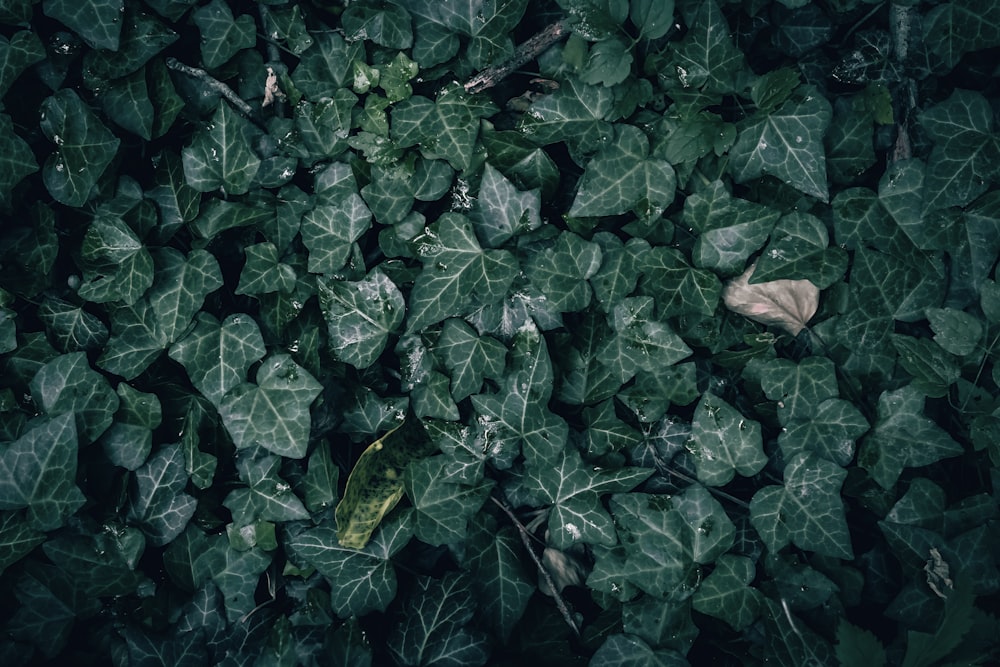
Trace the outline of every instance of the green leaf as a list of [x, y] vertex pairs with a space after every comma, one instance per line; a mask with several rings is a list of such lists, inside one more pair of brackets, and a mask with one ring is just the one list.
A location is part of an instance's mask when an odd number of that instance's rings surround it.
[[[27, 510], [27, 526], [34, 530], [51, 531], [59, 527], [85, 503], [85, 497], [76, 485], [77, 463], [77, 430], [72, 412], [52, 417], [39, 417], [30, 421], [23, 435], [15, 441], [0, 447], [0, 510]], [[35, 538], [30, 535], [23, 536], [33, 542]], [[4, 544], [7, 549], [11, 543], [5, 540]]]
[[294, 290], [297, 278], [294, 268], [280, 261], [277, 248], [273, 243], [265, 242], [245, 248], [247, 258], [240, 276], [240, 281], [235, 294], [260, 295], [275, 292], [289, 293]]
[[46, 137], [55, 144], [56, 150], [47, 159], [43, 168], [43, 179], [48, 190], [54, 199], [68, 206], [82, 206], [90, 197], [91, 191], [114, 157], [121, 142], [101, 122], [72, 89], [64, 88], [42, 101], [40, 115], [40, 126]]
[[433, 456], [412, 461], [406, 468], [404, 478], [404, 488], [415, 509], [413, 520], [415, 536], [422, 541], [435, 546], [461, 543], [467, 535], [469, 521], [486, 500], [494, 483], [483, 481], [474, 486], [468, 486], [450, 481], [448, 471], [442, 464], [443, 456]]
[[695, 88], [709, 94], [720, 95], [737, 92], [736, 78], [744, 64], [743, 55], [731, 41], [729, 25], [715, 0], [708, 0], [697, 5], [693, 15], [684, 15], [688, 28], [684, 37], [672, 50], [673, 73], [682, 88]]
[[465, 315], [476, 308], [495, 303], [505, 296], [517, 273], [518, 265], [513, 255], [505, 250], [482, 250], [471, 223], [466, 217], [456, 214], [445, 214], [414, 240], [423, 268], [416, 280], [410, 296], [407, 330], [413, 331], [453, 316]]
[[376, 268], [363, 280], [357, 282], [321, 279], [317, 282], [320, 304], [327, 324], [331, 352], [334, 357], [359, 369], [365, 368], [374, 363], [385, 348], [390, 336], [402, 322], [405, 314], [405, 301], [400, 291], [388, 277]]
[[686, 445], [695, 458], [698, 480], [708, 486], [722, 486], [731, 481], [737, 472], [745, 477], [755, 475], [766, 465], [767, 459], [763, 452], [760, 424], [745, 417], [722, 399], [710, 393], [705, 393], [695, 410], [692, 426], [692, 440]]
[[6, 36], [0, 37], [0, 97], [5, 96], [20, 75], [30, 66], [45, 59], [46, 55], [44, 47], [36, 34], [27, 30], [15, 32], [9, 40]]
[[507, 643], [516, 625], [520, 620], [536, 588], [535, 580], [523, 556], [523, 547], [514, 530], [508, 527], [497, 529], [494, 522], [477, 520], [471, 528], [466, 556], [466, 562], [472, 575], [472, 586], [482, 605], [489, 623], [501, 640]]
[[347, 43], [339, 33], [332, 31], [321, 31], [313, 34], [314, 40], [313, 45], [303, 51], [298, 65], [293, 72], [292, 77], [293, 83], [307, 99], [314, 102], [326, 97], [333, 98], [339, 89], [348, 85], [353, 61], [363, 59], [363, 42]]
[[658, 315], [662, 318], [690, 313], [709, 315], [714, 313], [718, 304], [722, 286], [717, 276], [711, 271], [692, 268], [681, 253], [673, 248], [657, 246], [645, 255], [647, 259], [637, 287], [638, 294], [653, 297], [656, 302]]
[[158, 279], [148, 294], [150, 303], [156, 316], [159, 329], [166, 341], [173, 342], [187, 328], [193, 317], [201, 307], [206, 296], [223, 285], [218, 263], [214, 256], [203, 250], [192, 250], [186, 258], [178, 252], [171, 249], [163, 249], [154, 257]]
[[475, 604], [469, 577], [451, 573], [439, 581], [429, 577], [419, 578], [400, 612], [402, 621], [395, 625], [387, 640], [389, 651], [400, 664], [417, 665], [439, 665], [446, 667], [478, 666], [486, 663], [489, 653], [485, 633], [468, 627], [475, 611]]
[[[0, 516], [0, 573], [27, 555], [37, 546], [46, 540], [46, 535], [32, 526], [33, 521], [25, 521], [18, 511], [4, 511]], [[6, 498], [6, 490], [1, 495]], [[4, 455], [0, 454], [0, 462]], [[530, 590], [534, 591], [533, 583]], [[14, 479], [12, 476], [6, 479]], [[39, 476], [34, 474], [33, 478]]]
[[802, 192], [825, 202], [829, 200], [823, 136], [831, 121], [832, 110], [828, 101], [812, 89], [804, 89], [801, 98], [793, 97], [777, 110], [767, 114], [759, 113], [751, 117], [741, 128], [736, 142], [730, 151], [730, 170], [737, 183], [743, 183], [768, 175], [773, 176]]
[[381, 521], [396, 504], [404, 493], [403, 474], [409, 464], [429, 454], [431, 450], [420, 427], [403, 423], [369, 445], [355, 464], [349, 476], [344, 494], [336, 509], [337, 529], [339, 544], [349, 549], [364, 549]]
[[549, 542], [554, 548], [565, 549], [578, 542], [613, 546], [616, 542], [614, 524], [601, 503], [601, 495], [628, 491], [649, 477], [651, 470], [642, 468], [592, 471], [585, 467], [578, 453], [568, 449], [553, 463], [527, 466], [522, 489], [535, 506], [551, 505], [548, 516]]
[[320, 204], [302, 217], [301, 226], [302, 239], [309, 251], [308, 269], [312, 273], [333, 273], [342, 269], [350, 254], [352, 245], [356, 241], [370, 228], [372, 219], [371, 213], [358, 193], [352, 193], [334, 204]]
[[767, 486], [756, 492], [750, 503], [750, 521], [773, 554], [785, 546], [792, 543], [799, 548], [839, 558], [854, 559], [840, 489], [848, 472], [835, 464], [805, 452], [794, 456], [784, 468], [784, 486]]
[[309, 514], [302, 502], [291, 489], [290, 485], [279, 476], [281, 458], [258, 449], [238, 458], [236, 464], [242, 481], [247, 487], [234, 489], [226, 497], [223, 503], [232, 513], [234, 524], [238, 527], [247, 526], [259, 520], [277, 522], [292, 521], [310, 518]]
[[170, 348], [169, 356], [184, 366], [192, 383], [214, 406], [219, 407], [224, 396], [232, 389], [246, 381], [246, 377], [250, 366], [265, 356], [266, 349], [258, 328], [251, 317], [241, 314], [230, 315], [221, 324], [210, 314], [202, 312], [197, 315], [194, 328]]
[[155, 187], [146, 190], [146, 194], [158, 207], [160, 214], [160, 223], [154, 233], [157, 240], [166, 241], [185, 223], [191, 221], [197, 217], [201, 198], [199, 193], [188, 185], [184, 175], [182, 161], [178, 154], [172, 151], [165, 151], [154, 176]]
[[601, 247], [585, 240], [572, 232], [564, 231], [558, 237], [553, 247], [545, 249], [533, 256], [525, 268], [529, 278], [536, 287], [544, 294], [546, 299], [554, 310], [564, 312], [580, 311], [586, 308], [591, 298], [591, 288], [587, 282], [597, 271], [601, 265]]
[[632, 0], [629, 4], [629, 16], [633, 25], [639, 28], [642, 39], [655, 40], [665, 35], [673, 25], [674, 0]]
[[756, 571], [753, 561], [746, 557], [729, 554], [724, 554], [715, 561], [715, 570], [701, 583], [692, 600], [693, 608], [697, 611], [723, 620], [738, 632], [743, 630], [756, 620], [761, 612], [761, 592], [750, 586], [755, 577]]
[[692, 256], [695, 266], [713, 270], [724, 275], [733, 275], [742, 272], [749, 257], [764, 244], [780, 215], [779, 211], [732, 196], [721, 181], [715, 181], [709, 186], [685, 199], [683, 222], [698, 233]]
[[135, 303], [154, 282], [154, 264], [152, 256], [133, 231], [122, 219], [116, 216], [98, 214], [88, 228], [81, 250], [81, 263], [84, 269], [84, 283], [79, 286], [78, 294], [83, 298], [98, 303], [117, 301], [127, 304]]
[[799, 418], [794, 418], [787, 422], [778, 440], [783, 454], [788, 459], [801, 452], [810, 451], [841, 466], [847, 466], [853, 458], [857, 439], [868, 431], [869, 425], [862, 413], [850, 402], [837, 398], [830, 398], [813, 405], [808, 413]]
[[568, 215], [575, 217], [617, 215], [633, 210], [645, 218], [651, 219], [659, 216], [674, 199], [676, 180], [673, 168], [663, 160], [648, 158], [649, 142], [639, 129], [628, 125], [621, 125], [616, 128], [614, 139], [589, 162]]
[[993, 6], [981, 6], [974, 0], [955, 0], [932, 8], [924, 17], [922, 23], [925, 43], [928, 49], [940, 59], [944, 68], [948, 70], [954, 67], [965, 53], [986, 48], [1000, 44], [1000, 8]]
[[929, 339], [920, 339], [891, 333], [890, 340], [899, 355], [898, 359], [901, 366], [914, 376], [913, 386], [930, 397], [939, 398], [947, 394], [951, 385], [960, 379], [961, 371], [950, 355]]
[[334, 612], [343, 618], [362, 615], [374, 611], [385, 611], [397, 595], [397, 578], [390, 558], [405, 546], [412, 534], [408, 511], [395, 514], [384, 522], [366, 547], [358, 549], [341, 546], [336, 529], [326, 526], [318, 526], [291, 537], [286, 544], [295, 561], [303, 561], [316, 568], [331, 584], [330, 604]]
[[30, 148], [27, 144], [14, 130], [10, 117], [5, 114], [0, 113], [0, 205], [6, 206], [9, 202], [14, 187], [27, 176], [39, 170]]
[[299, 459], [306, 455], [311, 424], [309, 408], [323, 387], [306, 371], [285, 354], [275, 354], [265, 359], [257, 371], [256, 384], [245, 382], [230, 389], [223, 397], [218, 409], [221, 417], [237, 448], [241, 449], [260, 446], [278, 455]]
[[345, 89], [338, 89], [332, 97], [323, 97], [314, 102], [304, 100], [295, 106], [295, 124], [305, 148], [312, 157], [338, 157], [348, 146], [348, 134], [352, 126], [352, 112], [358, 101], [357, 96]]
[[934, 337], [934, 341], [946, 351], [959, 356], [966, 356], [971, 354], [978, 348], [983, 332], [982, 325], [978, 319], [968, 313], [951, 308], [928, 308], [927, 315]]
[[53, 417], [68, 413], [75, 414], [78, 434], [83, 445], [92, 443], [111, 425], [114, 413], [118, 406], [118, 397], [109, 385], [106, 379], [91, 368], [84, 352], [75, 352], [57, 357], [40, 368], [31, 382], [31, 394], [38, 406], [47, 414]]
[[[681, 513], [671, 507], [669, 499], [659, 496], [633, 492], [628, 494], [616, 494], [610, 499], [609, 504], [621, 543], [625, 546], [626, 558], [617, 569], [622, 582], [626, 580], [651, 595], [660, 598], [679, 594], [692, 566], [691, 533]], [[600, 556], [596, 567], [601, 565]]]
[[262, 163], [250, 146], [251, 129], [247, 121], [231, 109], [228, 103], [220, 101], [211, 122], [197, 133], [192, 143], [182, 150], [183, 168], [188, 185], [200, 192], [207, 192], [221, 188], [228, 194], [243, 194], [247, 192]]
[[108, 330], [100, 319], [80, 307], [57, 298], [45, 298], [38, 311], [39, 316], [46, 328], [49, 338], [61, 352], [93, 351], [102, 348], [108, 339]]
[[485, 166], [475, 207], [470, 217], [478, 236], [487, 247], [497, 248], [516, 235], [533, 230], [541, 226], [539, 192], [535, 190], [524, 192], [517, 190], [509, 180], [488, 162]]
[[859, 465], [868, 471], [876, 482], [884, 488], [893, 487], [904, 467], [926, 466], [962, 453], [963, 449], [947, 432], [922, 413], [926, 397], [914, 386], [906, 386], [896, 390], [881, 392], [878, 403], [878, 418], [871, 432], [864, 438], [858, 458]]
[[692, 351], [668, 325], [656, 320], [654, 316], [655, 301], [649, 297], [628, 297], [618, 303], [608, 317], [609, 324], [618, 335], [606, 343], [598, 353], [597, 360], [617, 372], [621, 383], [626, 382], [640, 370], [653, 371], [673, 365], [691, 355]]
[[90, 46], [95, 49], [118, 50], [124, 9], [124, 0], [85, 0], [81, 2], [71, 2], [67, 0], [44, 0], [43, 10], [46, 15], [59, 21], [75, 32]]
[[836, 656], [841, 667], [884, 667], [886, 663], [885, 649], [875, 635], [850, 623], [842, 618], [837, 627], [837, 637]]
[[589, 86], [571, 78], [555, 92], [533, 103], [519, 124], [519, 130], [536, 143], [542, 146], [565, 140], [578, 153], [592, 153], [602, 147], [613, 134], [613, 126], [605, 120], [612, 110], [614, 101], [613, 93], [604, 87]]
[[392, 114], [391, 139], [401, 148], [418, 145], [423, 156], [428, 159], [445, 159], [455, 170], [464, 170], [470, 166], [479, 131], [479, 118], [490, 115], [495, 111], [495, 107], [490, 103], [465, 93], [461, 86], [445, 87], [434, 101], [422, 96], [414, 96], [396, 105]]
[[138, 70], [167, 47], [178, 39], [179, 35], [171, 30], [149, 13], [140, 10], [133, 3], [124, 3], [124, 15], [118, 14], [121, 21], [121, 34], [119, 47], [115, 50], [107, 49], [93, 50], [86, 53], [83, 60], [83, 75], [85, 85], [92, 90], [100, 89], [111, 81], [128, 75]]
[[402, 7], [392, 4], [364, 2], [350, 5], [344, 12], [341, 18], [347, 40], [351, 42], [365, 40], [369, 40], [381, 46], [393, 49], [408, 49], [412, 45], [413, 37], [409, 13]]
[[115, 421], [101, 437], [102, 448], [111, 462], [129, 470], [135, 470], [145, 462], [151, 450], [153, 430], [160, 426], [162, 419], [162, 410], [160, 402], [156, 395], [139, 391], [124, 383], [119, 383], [117, 390], [120, 402]]
[[451, 393], [454, 400], [459, 401], [481, 390], [485, 377], [500, 381], [504, 374], [507, 349], [497, 340], [489, 336], [480, 336], [468, 325], [458, 318], [449, 318], [443, 324], [441, 332], [433, 348], [434, 353], [440, 358], [443, 365], [448, 369], [451, 381]]
[[608, 87], [621, 83], [630, 75], [633, 58], [630, 45], [620, 38], [610, 37], [597, 42], [591, 47], [584, 70], [580, 74], [580, 79], [585, 83], [591, 85], [599, 84]]
[[152, 544], [158, 546], [169, 543], [182, 533], [196, 510], [198, 500], [184, 492], [189, 477], [185, 469], [184, 454], [179, 444], [170, 444], [162, 447], [134, 472], [135, 485], [130, 499], [129, 518], [138, 523]]
[[214, 0], [200, 7], [192, 13], [192, 19], [197, 26], [201, 34], [200, 44], [203, 64], [208, 68], [215, 68], [225, 63], [242, 49], [254, 47], [256, 40], [256, 26], [252, 16], [244, 14], [235, 19], [229, 6], [222, 0]]

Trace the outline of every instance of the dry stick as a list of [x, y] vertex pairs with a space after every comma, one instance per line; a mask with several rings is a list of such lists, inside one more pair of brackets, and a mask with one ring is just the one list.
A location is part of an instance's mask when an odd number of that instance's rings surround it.
[[533, 549], [530, 541], [532, 537], [524, 526], [517, 518], [509, 507], [502, 501], [493, 496], [489, 497], [499, 507], [500, 507], [517, 528], [523, 544], [549, 588], [553, 591], [553, 597], [558, 608], [565, 621], [573, 631], [576, 636], [580, 637], [580, 632], [556, 586], [549, 573]]
[[178, 71], [200, 80], [223, 96], [249, 120], [260, 127], [262, 126], [255, 116], [252, 107], [235, 93], [229, 86], [213, 77], [204, 70], [183, 64], [175, 58], [169, 57], [164, 61], [168, 68]]
[[559, 21], [550, 25], [521, 44], [517, 47], [513, 56], [502, 64], [489, 67], [476, 75], [464, 84], [464, 89], [470, 93], [479, 93], [494, 86], [507, 76], [538, 56], [548, 48], [560, 40], [567, 32], [567, 25], [565, 21]]

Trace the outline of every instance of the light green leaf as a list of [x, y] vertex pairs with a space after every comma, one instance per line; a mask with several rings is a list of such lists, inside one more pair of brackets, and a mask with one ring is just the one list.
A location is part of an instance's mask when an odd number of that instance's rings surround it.
[[490, 654], [485, 633], [468, 627], [476, 610], [470, 578], [462, 573], [452, 573], [439, 580], [429, 577], [419, 577], [399, 614], [400, 622], [396, 623], [387, 640], [388, 649], [399, 664], [418, 665], [440, 665], [444, 667], [478, 666], [485, 664]]
[[203, 63], [208, 68], [215, 68], [225, 63], [242, 49], [253, 47], [256, 42], [256, 25], [252, 16], [244, 14], [235, 19], [229, 6], [222, 0], [214, 0], [200, 7], [192, 13], [192, 19], [197, 26], [201, 35], [200, 45]]
[[306, 455], [311, 424], [309, 408], [312, 402], [321, 391], [323, 387], [306, 371], [285, 354], [276, 354], [266, 358], [257, 371], [256, 384], [244, 383], [233, 388], [223, 397], [218, 409], [225, 426], [238, 449], [260, 446], [278, 455], [299, 459]]
[[605, 120], [612, 110], [614, 100], [613, 93], [606, 88], [590, 86], [571, 78], [555, 92], [533, 103], [519, 125], [519, 130], [539, 145], [547, 145], [564, 140], [580, 153], [591, 153], [603, 146], [613, 133], [613, 126]]
[[578, 453], [568, 448], [555, 462], [527, 466], [522, 490], [536, 506], [551, 506], [548, 516], [549, 542], [554, 548], [565, 549], [578, 542], [613, 546], [616, 542], [614, 525], [600, 499], [603, 494], [629, 491], [647, 478], [653, 472], [646, 468], [609, 469], [594, 471], [585, 467]]
[[114, 157], [121, 142], [101, 122], [72, 89], [62, 88], [42, 102], [40, 114], [40, 126], [46, 137], [55, 144], [56, 150], [49, 156], [43, 168], [43, 180], [53, 198], [68, 206], [81, 206], [89, 199], [91, 191]]
[[791, 459], [784, 469], [784, 486], [767, 486], [757, 491], [750, 503], [750, 521], [772, 553], [776, 553], [790, 542], [799, 548], [825, 555], [851, 560], [853, 555], [840, 489], [847, 474], [846, 470], [829, 461], [821, 459], [810, 453], [800, 453]]
[[486, 500], [493, 485], [493, 481], [483, 481], [472, 487], [449, 480], [447, 468], [441, 464], [445, 456], [432, 456], [413, 461], [407, 466], [404, 477], [404, 488], [415, 510], [413, 517], [415, 536], [425, 543], [436, 546], [461, 543], [466, 539], [469, 521]]
[[730, 554], [724, 554], [716, 560], [714, 570], [701, 584], [695, 593], [692, 602], [693, 607], [696, 611], [723, 620], [739, 633], [757, 619], [761, 612], [761, 592], [750, 585], [755, 577], [756, 571], [753, 561], [746, 557]]
[[351, 193], [335, 204], [320, 204], [303, 216], [301, 223], [301, 232], [303, 242], [309, 250], [308, 268], [311, 273], [333, 273], [343, 268], [351, 251], [351, 245], [356, 241], [370, 228], [372, 219], [371, 213], [358, 193]]
[[730, 171], [737, 182], [742, 183], [768, 175], [773, 176], [802, 192], [825, 202], [829, 199], [823, 137], [831, 121], [832, 111], [829, 102], [815, 91], [807, 88], [801, 91], [802, 98], [794, 97], [770, 114], [757, 114], [741, 127], [736, 143], [730, 151]]
[[247, 192], [260, 167], [261, 161], [251, 148], [250, 141], [251, 129], [248, 122], [230, 108], [228, 103], [221, 100], [210, 124], [198, 132], [191, 144], [182, 150], [183, 166], [187, 184], [200, 192], [206, 192], [222, 188], [227, 194], [243, 194]]
[[518, 265], [513, 255], [505, 250], [482, 250], [469, 219], [457, 214], [444, 214], [413, 241], [424, 266], [416, 280], [410, 296], [407, 329], [413, 331], [453, 316], [464, 315], [479, 307], [495, 303], [505, 296], [517, 273]]
[[613, 141], [600, 151], [588, 164], [568, 214], [574, 217], [616, 215], [635, 210], [642, 217], [651, 219], [659, 216], [674, 199], [676, 180], [673, 169], [667, 162], [648, 157], [649, 147], [648, 141], [639, 129], [630, 125], [618, 125]]
[[759, 423], [745, 417], [723, 400], [709, 392], [704, 394], [695, 411], [692, 427], [692, 437], [687, 446], [695, 458], [698, 480], [708, 486], [722, 486], [731, 481], [736, 473], [749, 477], [759, 472], [768, 462], [763, 450]]
[[39, 417], [32, 420], [21, 437], [11, 443], [0, 446], [0, 510], [26, 510], [28, 526], [35, 530], [52, 531], [63, 525], [68, 518], [84, 505], [85, 498], [76, 484], [77, 462], [77, 431], [73, 414], [68, 412], [52, 417]]
[[243, 314], [231, 314], [221, 324], [210, 314], [201, 311], [197, 316], [194, 328], [170, 348], [169, 356], [184, 366], [192, 383], [214, 406], [219, 407], [223, 398], [231, 389], [245, 382], [250, 366], [265, 356], [266, 349], [257, 325], [250, 316]]
[[134, 474], [135, 486], [130, 499], [129, 518], [138, 523], [152, 544], [158, 546], [169, 543], [182, 533], [195, 512], [197, 500], [184, 492], [189, 477], [185, 469], [184, 454], [179, 443], [162, 446]]
[[356, 282], [318, 279], [317, 284], [321, 308], [327, 324], [331, 351], [335, 358], [362, 370], [374, 363], [385, 348], [389, 337], [401, 323], [405, 314], [405, 302], [399, 288], [377, 267], [365, 279]]
[[715, 181], [706, 188], [689, 196], [685, 201], [683, 221], [698, 233], [692, 256], [695, 266], [713, 270], [724, 275], [734, 275], [742, 272], [749, 257], [765, 243], [781, 213], [775, 209], [731, 196], [721, 181]]
[[480, 336], [468, 325], [456, 317], [444, 321], [440, 335], [433, 347], [434, 352], [448, 370], [451, 380], [451, 393], [454, 400], [460, 401], [472, 394], [479, 392], [486, 377], [499, 381], [503, 377], [507, 349], [498, 340], [486, 335]]
[[893, 487], [904, 467], [916, 467], [930, 465], [943, 459], [959, 455], [964, 450], [946, 431], [923, 414], [925, 396], [913, 386], [906, 386], [896, 390], [881, 392], [878, 403], [878, 418], [871, 432], [864, 438], [858, 458], [859, 465], [868, 471], [883, 489]]
[[118, 50], [124, 9], [124, 0], [84, 0], [80, 2], [73, 2], [69, 0], [44, 0], [43, 10], [46, 15], [59, 21], [74, 31], [90, 46], [95, 49]]
[[479, 191], [474, 210], [470, 214], [470, 218], [479, 237], [487, 247], [497, 248], [514, 236], [538, 228], [542, 223], [540, 217], [540, 198], [537, 189], [526, 192], [520, 191], [488, 162], [484, 168]]

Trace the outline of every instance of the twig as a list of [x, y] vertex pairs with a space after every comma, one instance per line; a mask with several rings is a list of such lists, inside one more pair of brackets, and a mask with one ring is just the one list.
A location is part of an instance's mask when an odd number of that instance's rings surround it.
[[528, 62], [534, 59], [552, 45], [559, 41], [567, 32], [567, 23], [563, 21], [557, 21], [531, 37], [516, 48], [513, 56], [502, 64], [491, 66], [480, 72], [465, 83], [463, 88], [470, 93], [476, 93], [484, 91], [494, 86], [507, 76]]
[[[663, 459], [655, 449], [655, 447], [651, 442], [647, 442], [647, 447], [660, 474], [666, 474], [674, 476], [681, 480], [690, 484], [699, 483], [697, 480], [677, 470], [672, 469]], [[705, 487], [711, 493], [749, 511], [749, 504], [741, 499], [714, 487]]]
[[169, 68], [200, 80], [227, 99], [233, 106], [249, 120], [259, 127], [263, 127], [256, 117], [250, 104], [241, 98], [229, 86], [213, 77], [204, 70], [189, 66], [172, 57], [168, 57], [165, 61], [165, 65]]
[[517, 528], [523, 545], [533, 561], [548, 587], [553, 593], [553, 597], [558, 608], [565, 621], [573, 631], [576, 636], [580, 637], [580, 632], [569, 610], [550, 574], [534, 551], [530, 541], [532, 537], [525, 527], [517, 518], [505, 502], [491, 495], [490, 498], [508, 517]]

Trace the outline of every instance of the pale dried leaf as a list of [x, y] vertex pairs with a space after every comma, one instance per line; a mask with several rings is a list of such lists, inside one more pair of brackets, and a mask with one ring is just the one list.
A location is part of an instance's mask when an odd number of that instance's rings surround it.
[[798, 335], [815, 313], [818, 306], [819, 290], [810, 280], [778, 280], [754, 284], [748, 284], [756, 266], [755, 262], [741, 275], [728, 282], [723, 292], [723, 300], [730, 310], [763, 324], [778, 326], [794, 336]]

